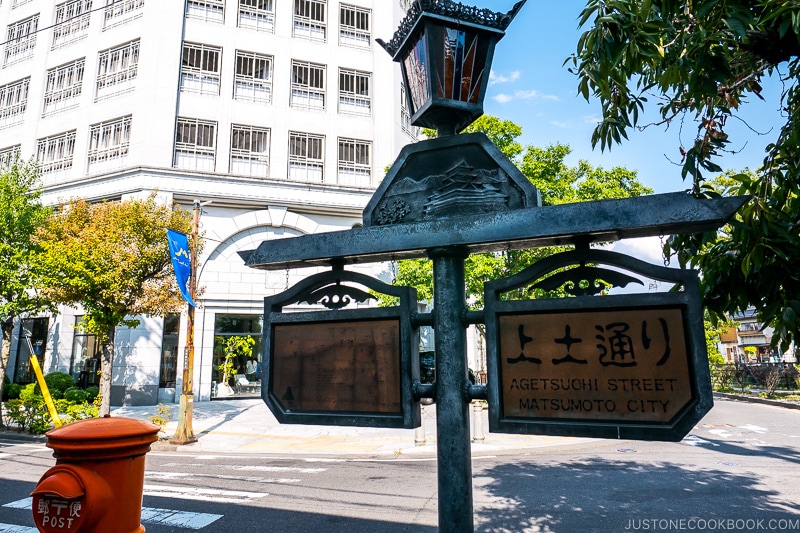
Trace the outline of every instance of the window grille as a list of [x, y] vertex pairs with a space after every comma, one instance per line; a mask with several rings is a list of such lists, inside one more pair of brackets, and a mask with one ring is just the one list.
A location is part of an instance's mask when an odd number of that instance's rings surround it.
[[21, 145], [18, 144], [7, 148], [0, 149], [0, 168], [6, 169], [13, 165], [21, 156]]
[[181, 75], [181, 91], [212, 95], [219, 95], [220, 83], [220, 64], [221, 48], [207, 46], [200, 44], [184, 43], [183, 48]]
[[106, 6], [104, 12], [104, 29], [123, 24], [141, 16], [145, 0], [106, 0]]
[[90, 18], [92, 7], [92, 0], [73, 0], [56, 5], [56, 14], [52, 48], [68, 44], [85, 37], [88, 33]]
[[57, 135], [39, 139], [37, 145], [37, 160], [40, 165], [40, 169], [42, 173], [53, 173], [70, 169], [72, 167], [76, 130]]
[[292, 180], [308, 182], [324, 182], [324, 136], [298, 132], [289, 132], [289, 160], [288, 177]]
[[6, 42], [4, 52], [4, 64], [8, 64], [31, 57], [35, 48], [39, 17], [38, 14], [29, 18], [9, 25], [7, 29]]
[[369, 186], [371, 182], [371, 142], [346, 138], [339, 138], [338, 154], [338, 184], [343, 185]]
[[13, 9], [22, 5], [29, 3], [34, 0], [12, 0], [11, 8]]
[[273, 0], [239, 0], [238, 28], [247, 28], [265, 32], [274, 33], [275, 14], [274, 9]]
[[209, 22], [224, 23], [224, 10], [225, 4], [224, 0], [186, 0], [185, 14], [187, 18], [193, 18], [203, 20]]
[[371, 74], [347, 69], [339, 69], [339, 112], [347, 114], [369, 115], [371, 111]]
[[401, 90], [400, 94], [401, 98], [400, 106], [401, 122], [401, 127], [403, 131], [413, 139], [416, 140], [419, 135], [419, 128], [411, 125], [411, 116], [409, 111], [406, 93], [405, 86], [401, 84]]
[[0, 87], [0, 127], [11, 126], [22, 122], [27, 106], [30, 77], [20, 80]]
[[48, 115], [78, 106], [80, 96], [82, 92], [82, 83], [84, 71], [85, 59], [82, 58], [71, 63], [48, 70], [44, 94], [43, 117]]
[[270, 103], [272, 92], [272, 69], [273, 61], [272, 57], [237, 50], [236, 57], [234, 88], [234, 99], [246, 101]]
[[116, 94], [122, 93], [131, 90], [138, 73], [139, 39], [120, 46], [99, 52], [95, 99], [98, 100]]
[[178, 118], [176, 132], [174, 167], [197, 170], [214, 171], [215, 167], [216, 143], [216, 122], [187, 118]]
[[270, 129], [234, 124], [231, 131], [230, 173], [265, 178], [269, 176]]
[[290, 106], [303, 109], [325, 110], [325, 84], [326, 66], [306, 62], [292, 61], [292, 86]]
[[112, 121], [91, 125], [90, 130], [88, 157], [88, 169], [92, 172], [106, 170], [112, 167], [120, 167], [122, 161], [129, 151], [132, 118], [130, 115]]
[[363, 48], [369, 48], [371, 45], [371, 39], [370, 22], [371, 14], [370, 10], [354, 6], [342, 4], [340, 7], [339, 40], [339, 45]]
[[294, 0], [293, 33], [293, 37], [303, 38], [315, 41], [326, 41], [326, 0]]

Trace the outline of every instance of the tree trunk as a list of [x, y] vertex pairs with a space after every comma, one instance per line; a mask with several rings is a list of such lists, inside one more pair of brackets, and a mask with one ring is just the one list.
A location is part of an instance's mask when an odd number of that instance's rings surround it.
[[101, 404], [99, 408], [98, 416], [102, 417], [110, 413], [110, 400], [111, 388], [112, 366], [114, 351], [115, 336], [116, 328], [112, 327], [108, 330], [106, 342], [102, 344], [101, 369], [99, 391], [101, 395]]
[[0, 323], [0, 327], [2, 330], [2, 344], [0, 348], [0, 428], [4, 425], [3, 421], [2, 402], [4, 379], [6, 374], [6, 370], [10, 356], [11, 339], [15, 315], [11, 314]]

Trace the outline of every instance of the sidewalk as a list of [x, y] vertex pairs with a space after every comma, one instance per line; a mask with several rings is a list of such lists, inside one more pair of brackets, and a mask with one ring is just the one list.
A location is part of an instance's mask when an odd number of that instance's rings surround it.
[[[190, 453], [211, 453], [240, 454], [254, 453], [299, 454], [397, 457], [401, 456], [432, 457], [436, 455], [436, 432], [435, 405], [423, 406], [424, 442], [422, 430], [279, 424], [261, 399], [200, 402], [194, 403], [192, 427], [198, 442], [179, 446], [167, 442], [177, 429], [178, 405], [171, 406], [171, 421], [162, 433], [163, 440], [153, 445], [154, 450]], [[472, 455], [508, 453], [522, 449], [576, 445], [591, 442], [597, 439], [528, 435], [488, 434], [488, 413], [484, 409], [480, 414], [484, 440], [473, 440]], [[157, 412], [156, 406], [122, 407], [112, 409], [112, 415], [146, 420]], [[470, 417], [475, 415], [470, 408]]]

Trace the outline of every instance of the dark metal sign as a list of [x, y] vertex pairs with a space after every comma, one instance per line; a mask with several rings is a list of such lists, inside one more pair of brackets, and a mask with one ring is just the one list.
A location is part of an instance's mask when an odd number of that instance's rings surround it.
[[361, 320], [311, 323], [273, 324], [272, 375], [271, 384], [276, 398], [287, 412], [346, 412], [395, 414], [402, 412], [400, 367], [401, 354], [400, 325], [398, 320]]
[[[262, 397], [278, 420], [285, 423], [413, 428], [420, 425], [420, 405], [413, 399], [412, 382], [419, 377], [417, 330], [411, 325], [412, 305], [416, 303], [415, 290], [404, 287], [394, 287], [362, 274], [336, 269], [309, 277], [283, 293], [265, 299], [264, 354], [266, 387], [262, 389]], [[344, 309], [374, 297], [360, 287], [397, 297], [398, 305], [392, 307]], [[315, 311], [292, 312], [283, 308], [301, 303], [317, 306]]]
[[[513, 278], [487, 283], [487, 342], [489, 353], [490, 431], [654, 440], [680, 440], [712, 405], [700, 304], [695, 273], [654, 266], [612, 252], [588, 251], [563, 253]], [[588, 261], [645, 271], [653, 278], [674, 281], [683, 289], [676, 292], [610, 296], [597, 296], [596, 280], [613, 279], [628, 282], [637, 280], [615, 270], [584, 266]], [[582, 266], [554, 275], [570, 283], [569, 291], [583, 293], [575, 298], [511, 301], [497, 299], [505, 292], [542, 278], [571, 262]]]

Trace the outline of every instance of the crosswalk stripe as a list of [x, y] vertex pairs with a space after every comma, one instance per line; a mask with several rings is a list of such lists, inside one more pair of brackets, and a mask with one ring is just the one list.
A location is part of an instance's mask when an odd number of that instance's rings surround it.
[[143, 508], [141, 520], [143, 523], [154, 524], [159, 524], [190, 529], [201, 529], [216, 521], [224, 515], [216, 514], [187, 512], [164, 509], [152, 508]]
[[0, 533], [38, 533], [38, 529], [36, 527], [22, 526], [15, 525], [11, 524], [0, 523]]
[[[218, 514], [189, 512], [166, 509], [143, 507], [141, 514], [141, 522], [147, 524], [159, 524], [190, 529], [202, 529], [225, 515]], [[38, 533], [38, 529], [25, 526], [17, 526], [0, 523], [0, 533]], [[4, 507], [30, 510], [33, 498], [29, 497], [2, 505]]]
[[282, 484], [299, 483], [302, 479], [294, 478], [266, 478], [254, 476], [243, 476], [225, 475], [185, 473], [181, 472], [145, 472], [146, 479], [151, 480], [179, 480], [193, 478], [209, 478], [233, 481], [242, 481], [255, 483]]
[[0, 460], [5, 459], [11, 457], [12, 457], [16, 454], [4, 453], [0, 453]]
[[209, 502], [230, 503], [241, 503], [261, 498], [269, 494], [257, 492], [236, 491], [212, 489], [205, 489], [193, 487], [170, 486], [166, 485], [146, 485], [144, 487], [144, 495], [147, 496], [197, 500]]
[[[304, 473], [319, 473], [327, 471], [327, 468], [293, 467], [267, 466], [257, 465], [226, 465], [215, 465], [215, 468], [229, 470], [260, 472], [269, 472], [276, 473], [281, 472]], [[208, 464], [190, 463], [165, 463], [162, 467], [180, 467], [184, 468], [191, 467], [198, 467], [207, 468]]]

